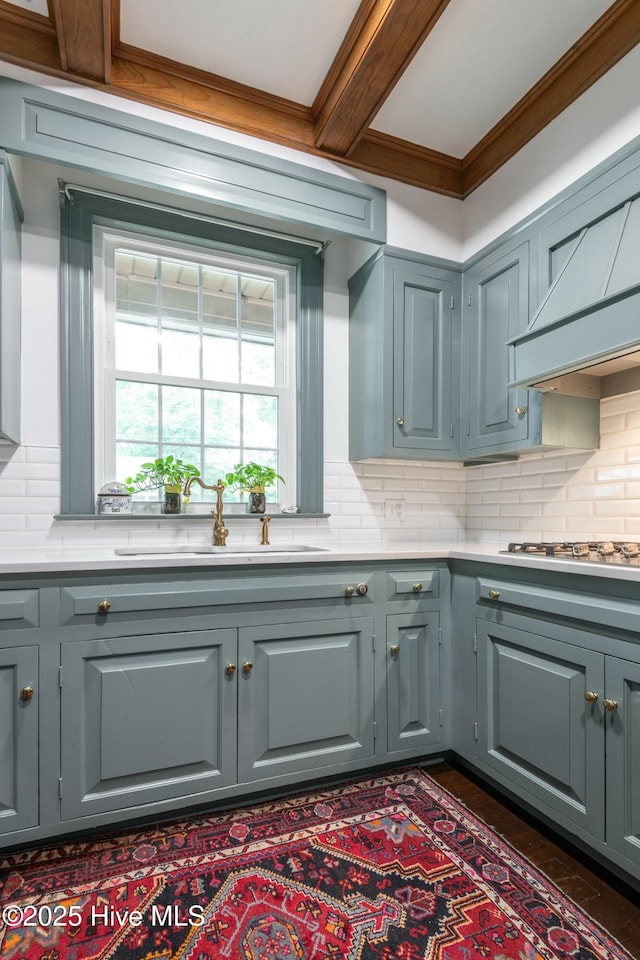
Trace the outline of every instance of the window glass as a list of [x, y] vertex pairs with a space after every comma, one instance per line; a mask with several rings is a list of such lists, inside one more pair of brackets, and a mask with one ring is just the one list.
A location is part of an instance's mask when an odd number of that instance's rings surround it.
[[[213, 483], [239, 463], [253, 460], [273, 467], [288, 480], [295, 475], [295, 451], [291, 447], [295, 435], [294, 410], [295, 383], [292, 379], [295, 325], [290, 318], [294, 284], [292, 267], [268, 262], [237, 262], [239, 258], [190, 249], [177, 253], [175, 246], [145, 237], [98, 231], [105, 265], [103, 285], [97, 287], [96, 296], [105, 302], [95, 316], [104, 316], [104, 376], [96, 402], [96, 428], [103, 431], [104, 479], [125, 479], [136, 474], [145, 460], [170, 454], [198, 467], [206, 483]], [[213, 495], [196, 485], [192, 489], [193, 499], [211, 499]], [[277, 501], [280, 490], [276, 487], [267, 489], [268, 499]], [[229, 501], [242, 502], [244, 493], [226, 494]], [[160, 491], [147, 494], [147, 499], [160, 499]]]

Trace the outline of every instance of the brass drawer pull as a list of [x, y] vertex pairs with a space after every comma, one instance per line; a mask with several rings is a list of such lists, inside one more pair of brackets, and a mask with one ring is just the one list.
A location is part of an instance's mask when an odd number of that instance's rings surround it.
[[344, 593], [346, 597], [351, 597], [353, 596], [355, 592], [355, 588], [353, 585], [345, 586]]
[[111, 607], [111, 603], [108, 599], [104, 599], [99, 601], [97, 605], [98, 611], [103, 614], [108, 613]]
[[29, 701], [33, 698], [34, 690], [33, 686], [29, 685], [21, 688], [20, 699], [23, 701]]
[[225, 668], [225, 672], [227, 676], [233, 676], [235, 673], [237, 668], [235, 663], [227, 663], [226, 667]]
[[397, 657], [399, 654], [400, 648], [399, 644], [393, 644], [392, 646], [391, 644], [389, 651], [392, 657]]
[[618, 706], [618, 701], [610, 699], [604, 699], [603, 704], [605, 708], [608, 712], [612, 712], [616, 710]]
[[491, 588], [488, 592], [488, 596], [490, 600], [495, 600], [499, 599], [500, 595], [499, 591], [493, 588]]
[[584, 696], [585, 701], [592, 703], [596, 702], [598, 699], [598, 693], [593, 691], [585, 691]]
[[401, 429], [404, 425], [404, 421], [405, 422], [403, 417], [397, 417], [396, 419], [396, 423]]
[[253, 668], [253, 662], [251, 661], [246, 661], [243, 663], [242, 670], [245, 675], [246, 675], [250, 674]]
[[413, 592], [417, 593], [422, 592], [423, 588], [423, 584], [421, 582], [417, 582], [412, 585], [412, 588]]

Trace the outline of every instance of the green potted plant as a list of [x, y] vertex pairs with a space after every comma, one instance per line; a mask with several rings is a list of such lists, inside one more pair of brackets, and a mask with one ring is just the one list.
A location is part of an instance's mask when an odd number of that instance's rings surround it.
[[249, 496], [248, 508], [250, 513], [264, 513], [266, 506], [265, 488], [275, 485], [277, 479], [285, 483], [283, 478], [273, 467], [262, 465], [250, 460], [248, 464], [236, 464], [231, 472], [225, 475], [225, 485], [231, 492], [236, 491], [247, 492]]
[[200, 470], [192, 464], [186, 463], [170, 454], [164, 458], [160, 457], [152, 461], [141, 464], [140, 471], [133, 477], [126, 478], [125, 483], [130, 494], [165, 487], [164, 512], [173, 514], [180, 513], [182, 501], [181, 492], [188, 477], [200, 477]]

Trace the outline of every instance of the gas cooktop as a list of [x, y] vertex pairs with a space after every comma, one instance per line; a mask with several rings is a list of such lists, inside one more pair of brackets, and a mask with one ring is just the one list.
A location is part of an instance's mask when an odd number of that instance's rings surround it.
[[577, 541], [573, 542], [510, 542], [507, 550], [500, 552], [566, 559], [585, 562], [640, 566], [640, 545], [634, 542], [598, 541]]

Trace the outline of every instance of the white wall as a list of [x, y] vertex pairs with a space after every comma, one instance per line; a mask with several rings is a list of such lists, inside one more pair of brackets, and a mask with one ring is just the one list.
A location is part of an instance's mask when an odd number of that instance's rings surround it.
[[[570, 516], [577, 517], [574, 492], [578, 487], [595, 508], [579, 517], [608, 518], [610, 535], [638, 535], [640, 460], [634, 410], [610, 414], [616, 400], [603, 403], [606, 443], [593, 461], [580, 455], [526, 457], [517, 463], [465, 469], [456, 464], [379, 461], [351, 465], [348, 460], [348, 277], [370, 252], [367, 245], [337, 239], [329, 246], [326, 259], [325, 324], [325, 498], [330, 520], [287, 522], [286, 538], [341, 540], [425, 539], [434, 541], [464, 538], [466, 526], [471, 535], [501, 540], [518, 530], [550, 531], [549, 517], [559, 517], [554, 529], [571, 530]], [[52, 515], [59, 510], [58, 243], [57, 167], [26, 160], [19, 172], [25, 209], [23, 297], [23, 445], [0, 448], [0, 546], [66, 542], [99, 543], [139, 542], [152, 538], [205, 541], [209, 534], [209, 523], [176, 523], [158, 533], [155, 523], [53, 522]], [[463, 203], [380, 178], [361, 177], [388, 190], [388, 243], [447, 259], [462, 260], [640, 132], [640, 107], [636, 102], [640, 51], [634, 51], [490, 180]], [[91, 90], [51, 80], [7, 64], [0, 64], [1, 73], [170, 124], [353, 178], [359, 174], [331, 162]], [[385, 520], [384, 500], [404, 500], [406, 520]], [[231, 524], [231, 536], [237, 540], [255, 537], [248, 524]], [[75, 172], [71, 179], [99, 187], [102, 179]], [[546, 492], [544, 503], [534, 500], [535, 483]], [[606, 472], [624, 469], [622, 473], [607, 487]], [[607, 422], [621, 426], [609, 432]], [[136, 193], [129, 184], [121, 192]], [[531, 527], [531, 517], [542, 518]], [[549, 490], [561, 491], [548, 499]]]

